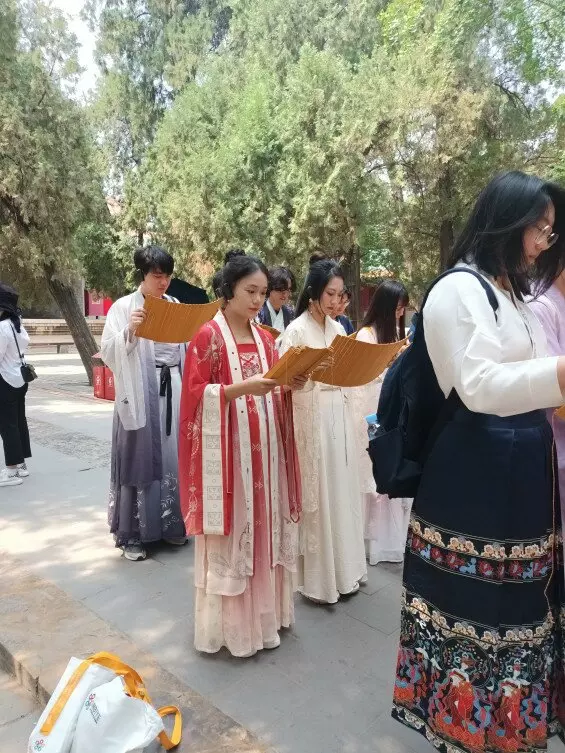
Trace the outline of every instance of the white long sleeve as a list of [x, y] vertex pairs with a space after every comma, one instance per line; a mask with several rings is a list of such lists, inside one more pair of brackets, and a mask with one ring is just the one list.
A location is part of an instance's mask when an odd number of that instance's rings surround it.
[[477, 279], [463, 272], [450, 275], [438, 283], [431, 292], [424, 309], [424, 330], [427, 347], [440, 386], [446, 397], [454, 386], [462, 401], [471, 411], [502, 416], [509, 416], [560, 405], [563, 400], [557, 377], [557, 357], [545, 357], [546, 347], [543, 330], [526, 305], [520, 302], [513, 303], [510, 297], [493, 286], [499, 305], [496, 319], [484, 290]]
[[116, 396], [115, 406], [125, 430], [136, 430], [145, 426], [146, 414], [142, 372], [143, 349], [137, 337], [131, 342], [127, 336], [127, 327], [130, 314], [134, 307], [139, 305], [136, 298], [136, 293], [117, 300], [109, 310], [102, 335], [101, 348], [102, 359], [114, 373]]

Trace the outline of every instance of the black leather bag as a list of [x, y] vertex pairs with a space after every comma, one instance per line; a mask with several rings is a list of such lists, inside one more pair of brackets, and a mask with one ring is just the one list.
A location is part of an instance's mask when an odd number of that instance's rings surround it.
[[16, 335], [15, 329], [12, 324], [12, 330], [14, 339], [18, 352], [19, 357], [21, 362], [20, 369], [21, 375], [25, 383], [27, 384], [37, 379], [37, 374], [33, 365], [27, 363], [24, 358], [20, 350]]

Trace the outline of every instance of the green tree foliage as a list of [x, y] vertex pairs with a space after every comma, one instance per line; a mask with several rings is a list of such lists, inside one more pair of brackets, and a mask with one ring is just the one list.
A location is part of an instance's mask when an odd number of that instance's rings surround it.
[[[289, 262], [300, 274], [311, 251], [323, 250], [369, 268], [380, 260], [419, 291], [447, 257], [452, 241], [480, 188], [500, 169], [520, 168], [546, 175], [563, 175], [564, 108], [562, 102], [565, 53], [565, 17], [555, 0], [314, 0], [240, 0], [191, 3], [106, 1], [103, 8], [120, 16], [120, 46], [108, 53], [108, 28], [102, 24], [99, 49], [106, 52], [107, 77], [98, 102], [112, 126], [102, 131], [110, 139], [113, 127], [131, 131], [137, 120], [123, 109], [144, 100], [142, 158], [129, 162], [137, 190], [124, 178], [121, 192], [137, 223], [152, 222], [152, 232], [171, 248], [185, 271], [205, 282], [229, 245], [240, 245], [260, 253], [268, 262]], [[122, 104], [104, 102], [105, 90], [116, 73], [142, 93], [150, 81], [149, 96], [126, 94]], [[151, 29], [151, 48], [138, 52], [146, 26]]]
[[136, 286], [133, 263], [133, 255], [136, 245], [133, 238], [121, 232], [115, 223], [92, 221], [80, 224], [73, 238], [73, 251], [81, 266], [84, 278], [85, 286], [88, 290], [94, 290], [114, 300], [134, 290]]
[[143, 243], [144, 233], [152, 214], [151, 202], [145, 191], [146, 156], [164, 112], [184, 84], [194, 79], [201, 59], [208, 51], [221, 43], [226, 31], [230, 13], [229, 8], [212, 0], [89, 0], [86, 5], [86, 15], [97, 34], [96, 56], [101, 74], [97, 95], [91, 111], [91, 118], [99, 138], [101, 151], [105, 161], [108, 190], [124, 199], [124, 211], [117, 220], [124, 231], [135, 231], [139, 244]]
[[81, 271], [72, 247], [74, 235], [81, 223], [95, 217], [103, 218], [105, 208], [99, 182], [93, 169], [90, 139], [81, 110], [68, 96], [77, 71], [74, 40], [67, 33], [63, 17], [41, 2], [17, 3], [13, 0], [2, 0], [0, 11], [1, 66], [0, 79], [0, 269], [9, 271], [24, 294], [35, 286], [48, 289], [67, 320], [86, 367], [90, 371], [90, 358], [96, 347], [80, 311], [70, 282]]

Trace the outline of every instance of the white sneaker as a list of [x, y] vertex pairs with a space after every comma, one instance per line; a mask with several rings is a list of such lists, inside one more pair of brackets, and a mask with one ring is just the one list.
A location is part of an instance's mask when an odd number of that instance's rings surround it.
[[5, 468], [0, 471], [0, 487], [7, 486], [13, 486], [22, 484], [23, 480], [18, 475], [17, 469], [9, 469]]
[[122, 546], [123, 555], [127, 560], [134, 561], [140, 561], [146, 559], [146, 553], [144, 549], [140, 543], [132, 542]]
[[29, 476], [29, 471], [25, 462], [23, 462], [17, 466], [17, 473], [18, 477], [23, 478], [25, 478]]

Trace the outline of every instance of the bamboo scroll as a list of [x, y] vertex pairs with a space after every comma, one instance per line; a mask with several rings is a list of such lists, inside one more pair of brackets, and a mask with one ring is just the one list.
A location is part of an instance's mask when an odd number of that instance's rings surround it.
[[189, 342], [194, 336], [201, 326], [212, 319], [218, 311], [220, 304], [219, 300], [204, 304], [188, 304], [176, 303], [146, 295], [144, 305], [146, 313], [145, 321], [137, 328], [136, 335], [153, 341], [167, 343], [180, 343]]
[[301, 375], [309, 375], [315, 367], [325, 360], [327, 360], [331, 354], [331, 350], [327, 348], [312, 348], [304, 346], [298, 347], [291, 347], [263, 377], [273, 379], [280, 385], [288, 385], [294, 377]]
[[356, 340], [339, 334], [333, 341], [330, 347], [331, 365], [317, 370], [311, 374], [311, 380], [338, 387], [351, 387], [362, 386], [374, 380], [382, 374], [406, 344], [406, 340], [384, 344], [372, 344]]

